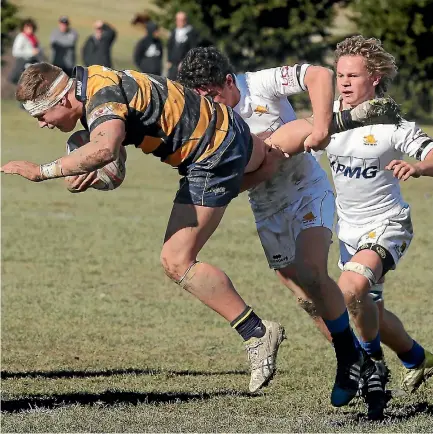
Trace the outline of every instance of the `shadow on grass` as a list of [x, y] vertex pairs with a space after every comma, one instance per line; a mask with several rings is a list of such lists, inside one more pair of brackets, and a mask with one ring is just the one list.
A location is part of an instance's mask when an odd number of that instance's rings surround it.
[[152, 404], [154, 405], [172, 403], [173, 404], [188, 402], [194, 400], [209, 400], [216, 397], [223, 396], [250, 397], [257, 397], [257, 394], [246, 392], [240, 392], [233, 390], [223, 390], [209, 393], [161, 392], [142, 393], [138, 392], [108, 391], [100, 393], [79, 393], [46, 395], [32, 395], [22, 398], [1, 400], [1, 413], [11, 413], [41, 409], [52, 409], [69, 405], [96, 405], [109, 406], [121, 404], [129, 404], [133, 405], [144, 404]]
[[58, 378], [75, 378], [98, 377], [106, 377], [118, 375], [156, 375], [179, 376], [208, 376], [231, 375], [250, 375], [249, 371], [245, 370], [213, 371], [196, 371], [182, 370], [178, 371], [151, 369], [142, 369], [129, 368], [125, 369], [113, 369], [96, 371], [76, 370], [64, 370], [42, 371], [25, 371], [19, 372], [1, 371], [1, 379], [16, 378], [34, 378], [38, 377], [55, 379]]
[[[389, 405], [385, 411], [384, 419], [378, 422], [384, 425], [397, 423], [406, 421], [416, 416], [421, 415], [433, 416], [433, 405], [425, 401], [412, 404], [395, 404]], [[366, 413], [358, 412], [359, 413], [346, 412], [342, 413], [349, 418], [345, 420], [331, 423], [336, 426], [343, 427], [348, 424], [353, 423], [363, 423], [368, 422]]]

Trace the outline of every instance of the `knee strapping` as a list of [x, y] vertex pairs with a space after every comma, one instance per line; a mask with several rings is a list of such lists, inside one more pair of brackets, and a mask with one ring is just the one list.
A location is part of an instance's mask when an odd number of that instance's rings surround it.
[[371, 287], [375, 286], [377, 280], [372, 269], [371, 268], [359, 263], [355, 262], [347, 262], [343, 267], [343, 271], [350, 271], [358, 274], [363, 276], [367, 278]]
[[189, 278], [193, 276], [191, 275], [190, 274], [192, 270], [200, 261], [195, 260], [190, 266], [189, 266], [185, 272], [181, 277], [179, 280], [174, 280], [176, 284], [177, 284], [184, 289], [186, 289], [186, 286], [189, 279]]

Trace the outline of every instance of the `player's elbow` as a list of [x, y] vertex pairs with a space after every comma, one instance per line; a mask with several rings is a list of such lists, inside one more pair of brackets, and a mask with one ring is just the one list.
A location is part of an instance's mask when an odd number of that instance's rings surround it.
[[92, 159], [93, 164], [89, 164], [86, 170], [94, 170], [102, 167], [116, 160], [118, 154], [118, 150], [107, 145], [99, 148], [95, 153]]
[[307, 70], [304, 81], [307, 87], [315, 83], [320, 84], [324, 82], [328, 82], [333, 83], [334, 81], [334, 72], [330, 68], [319, 66], [310, 66]]
[[103, 149], [103, 156], [105, 159], [107, 164], [112, 162], [116, 160], [119, 156], [121, 146], [119, 143], [115, 142], [108, 142]]

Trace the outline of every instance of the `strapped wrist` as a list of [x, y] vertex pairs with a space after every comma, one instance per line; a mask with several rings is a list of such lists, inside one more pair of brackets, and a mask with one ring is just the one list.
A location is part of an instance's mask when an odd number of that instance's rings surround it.
[[41, 178], [42, 180], [56, 178], [62, 177], [64, 176], [60, 162], [56, 159], [55, 161], [41, 165], [40, 166], [40, 170]]

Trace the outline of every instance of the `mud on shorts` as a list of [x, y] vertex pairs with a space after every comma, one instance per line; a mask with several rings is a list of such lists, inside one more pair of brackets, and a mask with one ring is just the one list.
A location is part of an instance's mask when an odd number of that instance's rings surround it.
[[230, 111], [232, 117], [227, 135], [219, 147], [209, 156], [203, 160], [190, 164], [182, 169], [182, 178], [174, 202], [182, 204], [191, 204], [209, 207], [222, 207], [228, 205], [231, 200], [238, 196], [246, 167], [252, 154], [253, 144], [248, 125], [243, 120], [237, 113]]
[[296, 240], [299, 234], [304, 230], [314, 227], [323, 227], [327, 228], [332, 232], [334, 223], [335, 205], [335, 198], [328, 180], [326, 180], [314, 185], [299, 192], [301, 198], [267, 218], [257, 221], [256, 226], [261, 243], [268, 261], [269, 267], [276, 270], [281, 269], [291, 264], [295, 260], [296, 244]]
[[[375, 251], [381, 257], [383, 268], [382, 277], [390, 270], [394, 270], [398, 262], [406, 252], [413, 238], [413, 230], [410, 213], [410, 208], [407, 206], [402, 208], [398, 214], [389, 218], [385, 219], [365, 225], [359, 226], [352, 225], [340, 219], [337, 224], [336, 232], [339, 239], [340, 253], [339, 268], [343, 269], [344, 264], [350, 261], [353, 255], [359, 251], [367, 249]], [[371, 292], [374, 300], [376, 298], [374, 292], [374, 285]]]

